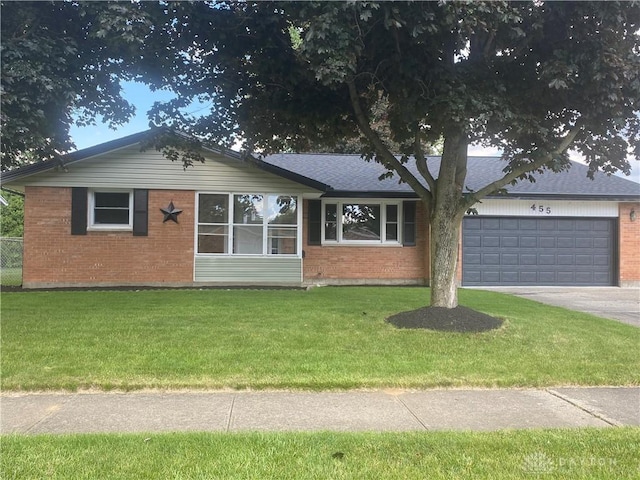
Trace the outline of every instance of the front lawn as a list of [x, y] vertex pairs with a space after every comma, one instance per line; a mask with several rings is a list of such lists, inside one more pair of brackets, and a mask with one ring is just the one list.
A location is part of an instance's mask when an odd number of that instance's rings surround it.
[[461, 478], [504, 479], [608, 479], [639, 478], [637, 451], [640, 447], [640, 428], [504, 431], [487, 433], [467, 432], [375, 433], [245, 433], [240, 434], [204, 433], [101, 435], [3, 436], [0, 476], [6, 479], [86, 479], [109, 478], [134, 479], [176, 478], [201, 479], [400, 479], [452, 479]]
[[311, 290], [168, 290], [114, 291], [2, 292], [1, 385], [2, 390], [186, 388], [207, 389], [231, 388], [276, 389], [425, 388], [441, 386], [463, 387], [578, 385], [640, 385], [639, 328], [494, 292], [461, 289], [460, 300], [463, 305], [506, 320], [500, 329], [484, 333], [467, 334], [397, 329], [384, 320], [394, 313], [423, 306], [428, 298], [428, 289], [400, 287], [315, 288]]

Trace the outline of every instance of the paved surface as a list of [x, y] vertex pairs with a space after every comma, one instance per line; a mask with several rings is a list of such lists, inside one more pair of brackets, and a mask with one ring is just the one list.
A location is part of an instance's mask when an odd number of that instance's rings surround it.
[[606, 427], [626, 425], [640, 425], [640, 388], [607, 387], [603, 388], [558, 388], [542, 390], [529, 389], [323, 392], [170, 392], [39, 394], [3, 394], [0, 398], [0, 432], [29, 434], [52, 433], [205, 431], [357, 431], [490, 430], [565, 427]]
[[543, 303], [592, 314], [602, 317], [617, 320], [629, 324], [640, 327], [640, 288], [598, 287], [482, 287], [482, 289], [503, 292], [526, 298]]

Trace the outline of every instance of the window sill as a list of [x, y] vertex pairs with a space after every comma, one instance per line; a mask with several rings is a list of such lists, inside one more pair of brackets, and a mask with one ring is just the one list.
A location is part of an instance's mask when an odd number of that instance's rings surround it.
[[91, 226], [87, 227], [87, 232], [132, 232], [133, 230], [132, 226], [119, 226], [116, 225], [112, 226]]
[[217, 253], [196, 253], [195, 255], [199, 257], [214, 258], [290, 258], [288, 259], [297, 258], [302, 258], [301, 255], [295, 254], [239, 254]]
[[400, 247], [404, 246], [400, 243], [387, 243], [365, 242], [324, 242], [319, 246], [326, 247], [382, 247], [387, 248]]

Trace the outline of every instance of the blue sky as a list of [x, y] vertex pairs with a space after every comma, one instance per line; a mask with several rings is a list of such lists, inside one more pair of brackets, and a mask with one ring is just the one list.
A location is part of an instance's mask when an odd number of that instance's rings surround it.
[[136, 115], [126, 124], [119, 127], [115, 130], [110, 129], [107, 125], [100, 122], [100, 118], [94, 126], [81, 127], [73, 126], [70, 131], [71, 136], [78, 149], [82, 149], [132, 134], [147, 130], [149, 127], [149, 122], [147, 116], [147, 112], [156, 101], [164, 101], [169, 100], [174, 97], [170, 92], [164, 91], [152, 92], [143, 84], [132, 82], [126, 82], [122, 84], [124, 97], [136, 107]]
[[[96, 126], [81, 127], [73, 126], [70, 133], [78, 149], [87, 148], [105, 142], [123, 137], [127, 135], [147, 130], [149, 126], [147, 112], [156, 101], [166, 101], [173, 97], [172, 93], [166, 91], [152, 92], [143, 84], [132, 82], [126, 82], [122, 84], [124, 97], [136, 107], [136, 115], [131, 121], [115, 130], [110, 129], [106, 124], [102, 124], [98, 119]], [[632, 166], [632, 175], [628, 177], [621, 174], [618, 174], [624, 178], [640, 183], [640, 161], [629, 159]], [[469, 151], [469, 155], [500, 155], [497, 150], [471, 146]], [[201, 109], [202, 105], [194, 105], [190, 111], [195, 112]], [[580, 162], [580, 156], [573, 154], [571, 158]]]

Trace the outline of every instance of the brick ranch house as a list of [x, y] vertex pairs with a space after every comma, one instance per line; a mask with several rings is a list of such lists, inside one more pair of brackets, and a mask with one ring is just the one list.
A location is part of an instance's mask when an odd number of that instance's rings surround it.
[[[260, 160], [228, 151], [205, 149], [206, 162], [185, 170], [179, 162], [172, 162], [154, 150], [141, 151], [140, 144], [148, 131], [68, 154], [62, 162], [46, 161], [3, 173], [2, 187], [25, 194], [23, 287], [27, 288], [81, 286], [307, 285], [318, 284], [429, 284], [429, 241], [425, 210], [410, 189], [395, 178], [377, 180], [384, 168], [374, 162], [365, 162], [357, 155], [325, 154], [277, 154]], [[476, 205], [477, 215], [465, 216], [460, 243], [459, 281], [462, 286], [519, 285], [640, 286], [640, 185], [634, 182], [598, 173], [593, 182], [586, 177], [586, 166], [574, 163], [568, 173], [539, 175], [536, 183], [525, 182], [508, 188], [508, 194], [489, 198]], [[469, 157], [468, 188], [475, 189], [500, 176], [504, 163], [499, 158]], [[438, 158], [428, 159], [433, 172], [437, 170]]]

